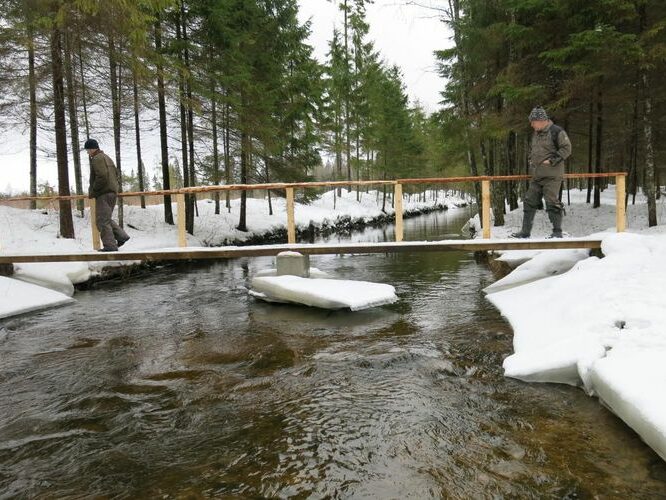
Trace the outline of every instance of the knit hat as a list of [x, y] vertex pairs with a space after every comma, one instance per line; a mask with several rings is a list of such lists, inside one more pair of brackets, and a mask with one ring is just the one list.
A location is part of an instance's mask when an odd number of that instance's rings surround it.
[[93, 139], [87, 139], [84, 145], [84, 148], [82, 149], [99, 149], [99, 145], [97, 140]]
[[535, 121], [545, 121], [549, 119], [547, 114], [544, 108], [540, 106], [536, 106], [538, 107], [533, 108], [529, 115], [528, 119], [530, 122]]

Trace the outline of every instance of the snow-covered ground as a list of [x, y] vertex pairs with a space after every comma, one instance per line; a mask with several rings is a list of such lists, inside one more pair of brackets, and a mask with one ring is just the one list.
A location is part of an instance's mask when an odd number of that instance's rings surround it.
[[[602, 206], [596, 210], [580, 202], [567, 208], [563, 229], [574, 237], [592, 233], [601, 239], [604, 258], [600, 259], [580, 250], [558, 250], [527, 252], [505, 252], [500, 259], [518, 266], [511, 274], [487, 288], [488, 298], [510, 322], [514, 331], [514, 353], [504, 361], [505, 375], [527, 381], [564, 383], [583, 387], [590, 395], [595, 395], [639, 434], [662, 458], [666, 460], [666, 365], [666, 225], [647, 228], [647, 209], [643, 199], [628, 208], [628, 232], [619, 234], [615, 232], [615, 192], [610, 189], [603, 193]], [[507, 227], [492, 229], [496, 238], [520, 227], [522, 212], [518, 210], [507, 215]], [[539, 212], [534, 236], [547, 235], [550, 229], [545, 212]], [[658, 201], [659, 221], [666, 217], [664, 201]], [[575, 193], [571, 199], [584, 202], [584, 193]]]
[[[35, 253], [72, 253], [92, 251], [92, 239], [89, 212], [85, 212], [84, 218], [74, 217], [76, 239], [58, 238], [59, 216], [56, 210], [26, 210], [0, 206], [0, 254]], [[198, 202], [199, 217], [195, 218], [194, 236], [187, 234], [189, 247], [207, 247], [241, 242], [286, 230], [286, 203], [284, 198], [272, 197], [273, 215], [269, 215], [268, 200], [247, 198], [247, 232], [238, 231], [239, 200], [232, 200], [230, 213], [221, 203], [221, 214], [215, 215], [213, 200], [202, 200]], [[295, 218], [297, 229], [333, 227], [341, 223], [365, 223], [395, 213], [388, 199], [385, 213], [381, 211], [382, 193], [377, 191], [361, 192], [359, 202], [355, 191], [348, 192], [343, 189], [339, 197], [331, 190], [308, 204], [295, 203]], [[6, 283], [19, 280], [44, 286], [67, 296], [73, 296], [75, 284], [84, 282], [105, 267], [125, 265], [121, 262], [75, 263], [16, 264], [13, 278]], [[122, 249], [131, 251], [166, 249], [178, 246], [177, 228], [163, 222], [163, 204], [143, 208], [125, 205], [124, 218], [126, 229], [131, 239]], [[468, 201], [450, 192], [440, 191], [427, 191], [424, 201], [418, 201], [418, 196], [405, 196], [403, 205], [405, 213], [429, 210], [436, 206], [455, 207], [465, 205]], [[0, 318], [25, 312], [27, 303], [8, 293], [8, 286], [0, 291], [1, 311]], [[44, 308], [52, 303], [44, 296]], [[176, 217], [177, 209], [175, 202], [172, 207]], [[31, 302], [30, 311], [38, 307]]]

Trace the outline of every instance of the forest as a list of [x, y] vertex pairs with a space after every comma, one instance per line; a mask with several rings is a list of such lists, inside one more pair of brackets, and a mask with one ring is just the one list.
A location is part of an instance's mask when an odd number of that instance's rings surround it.
[[[0, 134], [22, 132], [30, 152], [30, 195], [48, 194], [49, 186], [38, 185], [38, 150], [57, 157], [59, 195], [82, 194], [87, 158], [81, 147], [87, 137], [109, 137], [107, 150], [120, 170], [124, 191], [144, 191], [217, 184], [303, 181], [319, 179], [354, 180], [465, 175], [497, 175], [527, 173], [530, 130], [527, 115], [534, 105], [543, 105], [558, 124], [567, 130], [575, 147], [568, 172], [627, 172], [629, 203], [642, 191], [647, 195], [647, 223], [654, 226], [665, 149], [662, 144], [666, 86], [662, 76], [666, 54], [666, 4], [656, 0], [432, 0], [425, 6], [442, 21], [442, 49], [432, 55], [443, 78], [441, 108], [430, 113], [408, 98], [400, 68], [390, 64], [390, 54], [380, 54], [370, 38], [366, 9], [371, 0], [335, 0], [343, 19], [330, 35], [326, 61], [317, 61], [308, 42], [311, 25], [298, 22], [298, 1], [294, 0], [5, 0], [0, 5]], [[493, 183], [494, 224], [502, 226], [505, 210], [517, 208], [524, 183]], [[84, 206], [60, 200], [61, 236], [74, 237], [72, 211]], [[142, 147], [142, 132], [159, 129], [160, 150], [146, 154]], [[602, 181], [564, 186], [587, 189], [588, 202], [598, 207]], [[187, 196], [186, 213], [188, 232], [194, 232], [195, 196]], [[237, 227], [247, 229], [244, 191]], [[174, 224], [169, 196], [165, 196], [164, 222]], [[230, 200], [216, 198], [217, 214]], [[147, 165], [143, 156], [159, 158], [159, 165]], [[123, 151], [129, 148], [137, 155], [130, 163]], [[74, 178], [69, 177], [71, 158]]]

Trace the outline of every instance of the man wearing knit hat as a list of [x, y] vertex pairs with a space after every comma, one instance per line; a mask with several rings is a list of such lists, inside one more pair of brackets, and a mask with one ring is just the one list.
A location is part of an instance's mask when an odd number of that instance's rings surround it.
[[553, 229], [550, 237], [557, 238], [562, 238], [562, 220], [564, 212], [564, 206], [559, 200], [559, 192], [563, 181], [565, 161], [571, 154], [572, 148], [570, 140], [567, 134], [563, 129], [552, 122], [543, 108], [538, 106], [531, 111], [528, 118], [534, 131], [532, 138], [529, 159], [530, 169], [532, 176], [528, 189], [524, 196], [523, 203], [524, 216], [521, 230], [510, 235], [515, 238], [530, 238], [534, 217], [543, 196], [546, 202], [546, 210]]
[[103, 247], [100, 251], [105, 252], [114, 252], [131, 238], [112, 218], [112, 214], [115, 207], [119, 189], [118, 172], [112, 159], [101, 150], [98, 143], [95, 139], [87, 139], [84, 145], [90, 159], [90, 174], [89, 197], [96, 199], [96, 224], [101, 236]]

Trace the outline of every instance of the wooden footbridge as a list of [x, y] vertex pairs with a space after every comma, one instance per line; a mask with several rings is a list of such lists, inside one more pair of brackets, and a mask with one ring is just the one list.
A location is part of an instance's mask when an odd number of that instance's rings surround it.
[[[508, 240], [504, 239], [491, 239], [490, 196], [490, 182], [528, 180], [528, 175], [442, 178], [406, 179], [386, 181], [341, 181], [327, 182], [231, 185], [185, 188], [176, 190], [135, 193], [120, 193], [120, 197], [145, 196], [152, 195], [175, 196], [177, 204], [178, 248], [141, 251], [97, 252], [100, 247], [99, 233], [93, 223], [91, 229], [92, 233], [93, 251], [77, 253], [49, 254], [18, 254], [0, 250], [0, 266], [7, 266], [17, 263], [84, 261], [162, 261], [241, 258], [245, 257], [273, 256], [284, 251], [297, 251], [307, 255], [451, 251], [477, 251], [542, 249], [601, 248], [601, 240], [585, 238]], [[297, 244], [294, 211], [294, 189], [328, 187], [333, 188], [368, 185], [392, 186], [394, 191], [395, 227], [396, 242], [373, 243]], [[205, 248], [188, 248], [185, 233], [185, 196], [226, 191], [273, 190], [286, 190], [287, 244], [277, 245], [242, 246]], [[422, 241], [403, 241], [403, 185], [446, 184], [480, 181], [482, 197], [482, 239], [467, 240]], [[626, 173], [607, 173], [603, 174], [569, 174], [564, 177], [571, 179], [590, 178], [616, 178], [616, 227], [618, 232], [625, 231], [625, 187]], [[87, 199], [83, 196], [33, 198], [27, 197], [12, 198], [3, 201], [21, 201], [30, 200], [59, 201]], [[95, 221], [95, 201], [90, 199], [90, 220]]]

